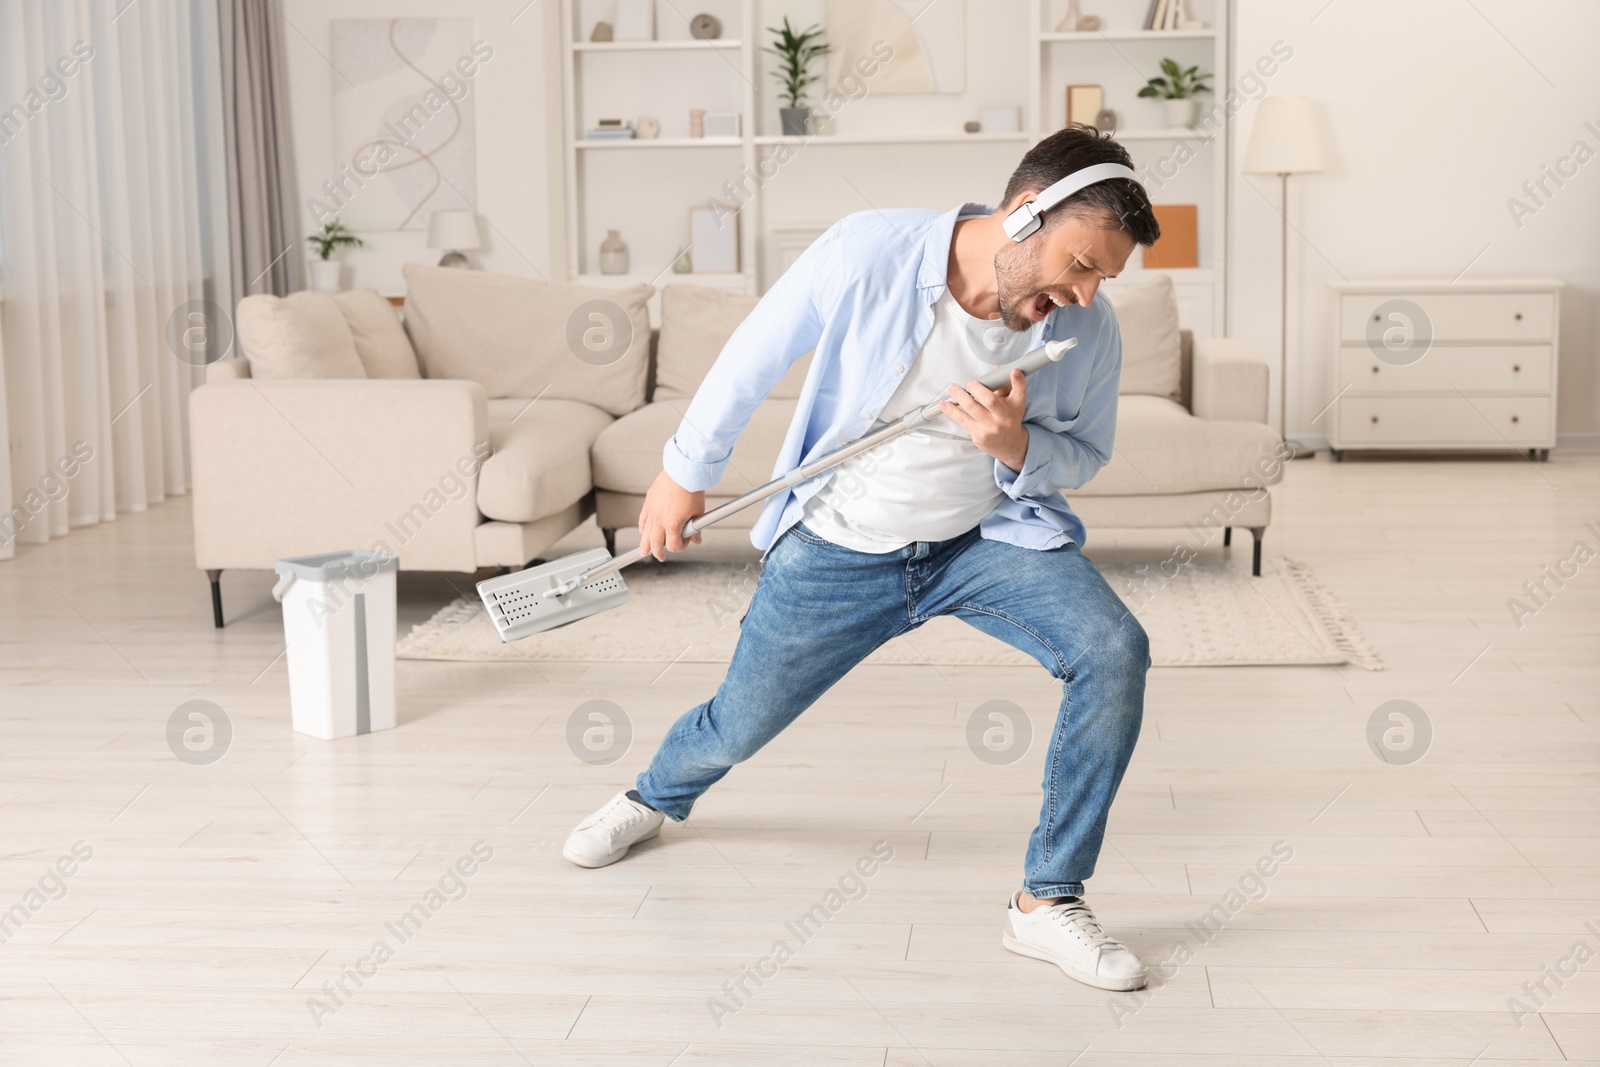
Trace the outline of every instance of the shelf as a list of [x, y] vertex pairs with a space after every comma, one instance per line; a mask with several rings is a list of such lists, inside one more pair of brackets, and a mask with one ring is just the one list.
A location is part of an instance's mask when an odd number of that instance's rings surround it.
[[796, 146], [816, 144], [851, 145], [900, 144], [936, 144], [962, 142], [1022, 142], [1030, 139], [1026, 132], [1017, 132], [901, 134], [871, 135], [816, 135], [809, 137], [761, 136], [753, 138], [756, 145], [773, 145], [784, 144]]
[[1111, 135], [1115, 140], [1203, 140], [1208, 138], [1202, 132], [1186, 127], [1158, 129], [1133, 129], [1113, 131]]
[[674, 138], [599, 140], [579, 139], [573, 145], [579, 150], [601, 150], [667, 148], [722, 148], [743, 146], [743, 139], [736, 137], [708, 137], [704, 138]]
[[1148, 268], [1129, 266], [1118, 277], [1118, 281], [1137, 284], [1154, 275], [1169, 275], [1176, 284], [1190, 283], [1195, 284], [1215, 283], [1220, 279], [1219, 272], [1213, 267], [1179, 268]]
[[590, 41], [570, 43], [571, 50], [575, 52], [608, 52], [697, 51], [738, 50], [743, 42], [737, 38], [718, 39], [707, 41], [694, 39], [678, 40], [594, 42]]
[[1084, 32], [1044, 32], [1039, 35], [1040, 40], [1047, 43], [1064, 42], [1162, 40], [1194, 39], [1198, 40], [1215, 38], [1215, 29], [1199, 30], [1150, 30], [1111, 32], [1092, 31]]

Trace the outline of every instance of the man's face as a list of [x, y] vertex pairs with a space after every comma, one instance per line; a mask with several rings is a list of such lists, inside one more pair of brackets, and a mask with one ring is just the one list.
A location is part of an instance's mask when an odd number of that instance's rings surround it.
[[1073, 215], [1047, 220], [1046, 227], [1018, 244], [1009, 244], [996, 255], [995, 262], [1002, 322], [1010, 329], [1019, 332], [1044, 319], [1058, 304], [1089, 305], [1102, 279], [1120, 274], [1136, 244], [1128, 232], [1108, 227], [1105, 220], [1092, 216]]

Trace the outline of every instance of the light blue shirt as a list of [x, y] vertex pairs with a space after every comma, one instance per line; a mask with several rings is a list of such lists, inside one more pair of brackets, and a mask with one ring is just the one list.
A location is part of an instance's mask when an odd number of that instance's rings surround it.
[[[814, 349], [813, 359], [772, 476], [776, 477], [867, 433], [880, 415], [894, 419], [905, 413], [881, 411], [913, 363], [934, 325], [936, 302], [945, 289], [951, 241], [956, 219], [993, 213], [986, 205], [967, 204], [943, 214], [916, 210], [866, 211], [843, 218], [811, 245], [779, 279], [734, 332], [694, 396], [677, 431], [664, 448], [663, 467], [673, 480], [689, 491], [707, 490], [719, 483], [735, 442], [757, 407], [795, 361]], [[1061, 360], [1029, 376], [1024, 424], [1030, 439], [1021, 473], [994, 461], [994, 477], [1005, 498], [980, 524], [981, 537], [1035, 550], [1084, 542], [1085, 529], [1060, 492], [1085, 485], [1111, 458], [1122, 352], [1117, 319], [1102, 292], [1088, 306], [1058, 307], [1031, 329], [1034, 346], [1073, 336], [1080, 342]], [[752, 544], [764, 551], [802, 517], [805, 504], [835, 472], [831, 471], [769, 498], [751, 533]]]

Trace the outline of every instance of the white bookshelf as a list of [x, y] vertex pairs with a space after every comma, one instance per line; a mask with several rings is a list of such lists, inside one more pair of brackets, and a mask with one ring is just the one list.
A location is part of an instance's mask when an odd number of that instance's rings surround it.
[[[1053, 29], [1068, 12], [1068, 0], [1029, 0], [1029, 133], [1039, 139], [1066, 123], [1066, 85], [1095, 84], [1103, 86], [1105, 105], [1119, 114], [1115, 138], [1127, 146], [1154, 204], [1196, 204], [1198, 221], [1199, 267], [1161, 270], [1174, 280], [1183, 324], [1201, 336], [1223, 334], [1226, 326], [1228, 164], [1231, 123], [1225, 121], [1214, 136], [1195, 129], [1166, 127], [1159, 102], [1141, 99], [1136, 94], [1148, 78], [1160, 73], [1159, 62], [1169, 56], [1184, 66], [1197, 65], [1212, 74], [1213, 93], [1200, 97], [1199, 114], [1204, 115], [1227, 91], [1230, 66], [1229, 0], [1189, 0], [1193, 14], [1209, 24], [1202, 30], [1141, 30], [1146, 0], [1102, 0], [1079, 7], [1102, 17], [1102, 31], [1064, 32]], [[1140, 253], [1113, 286], [1138, 285], [1142, 280], [1142, 257]], [[1186, 163], [1173, 161], [1178, 145], [1195, 155]]]
[[[804, 26], [814, 20], [785, 0], [702, 0], [694, 7], [721, 18], [725, 36], [710, 42], [689, 38], [682, 5], [657, 3], [657, 41], [592, 42], [587, 39], [596, 19], [612, 19], [615, 0], [562, 0], [568, 276], [585, 285], [699, 284], [756, 294], [770, 284], [803, 245], [798, 237], [865, 205], [908, 206], [898, 187], [871, 189], [873, 174], [892, 166], [948, 184], [947, 205], [997, 194], [993, 178], [1008, 172], [1024, 149], [1064, 125], [1066, 84], [1099, 84], [1121, 119], [1115, 137], [1126, 144], [1141, 175], [1181, 148], [1196, 155], [1174, 178], [1147, 183], [1154, 202], [1198, 205], [1200, 266], [1172, 271], [1184, 323], [1201, 336], [1221, 334], [1225, 327], [1228, 124], [1215, 138], [1190, 128], [1167, 128], [1160, 103], [1135, 96], [1165, 56], [1212, 71], [1215, 95], [1201, 98], [1206, 109], [1228, 88], [1229, 0], [1188, 0], [1193, 13], [1210, 24], [1203, 30], [1143, 31], [1146, 0], [1099, 0], [1088, 6], [1105, 21], [1103, 32], [1055, 31], [1069, 0], [1016, 0], [989, 15], [1006, 21], [985, 44], [972, 43], [968, 58], [971, 85], [994, 48], [1025, 39], [1028, 52], [999, 86], [992, 77], [960, 99], [934, 94], [914, 108], [905, 96], [853, 105], [837, 118], [838, 129], [803, 138], [777, 135], [775, 86], [760, 48], [768, 38], [766, 27], [790, 13]], [[739, 274], [671, 274], [668, 264], [687, 239], [687, 210], [719, 195], [726, 181], [759, 172], [764, 161], [787, 146], [799, 159], [780, 181], [745, 201], [739, 212], [741, 267]], [[586, 140], [584, 133], [601, 116], [636, 120], [641, 113], [662, 119], [663, 135], [655, 140]], [[740, 114], [739, 137], [689, 138], [682, 119], [689, 106]], [[1022, 128], [1014, 132], [963, 133], [961, 124], [985, 106], [1019, 104]], [[623, 276], [598, 273], [598, 246], [609, 228], [617, 228], [630, 246], [630, 272]], [[1138, 284], [1141, 273], [1138, 254], [1117, 285]], [[852, 181], [841, 195], [839, 175]]]
[[[759, 35], [755, 0], [706, 0], [693, 10], [714, 13], [723, 23], [723, 36], [709, 41], [689, 37], [686, 17], [671, 4], [656, 4], [656, 40], [595, 42], [588, 39], [597, 20], [613, 21], [615, 4], [609, 0], [562, 0], [567, 255], [568, 275], [577, 284], [605, 287], [690, 283], [755, 293], [758, 229], [747, 216], [740, 219], [740, 273], [671, 273], [672, 259], [687, 241], [687, 211], [716, 193], [719, 176], [734, 177], [755, 168], [755, 40]], [[646, 140], [589, 140], [584, 134], [601, 118], [621, 118], [631, 123], [647, 113], [663, 123], [662, 137]], [[687, 137], [689, 107], [740, 115], [739, 137]], [[608, 229], [618, 229], [630, 250], [630, 271], [619, 276], [599, 273], [599, 247]], [[612, 189], [625, 182], [633, 191], [627, 199], [590, 194], [597, 176]]]

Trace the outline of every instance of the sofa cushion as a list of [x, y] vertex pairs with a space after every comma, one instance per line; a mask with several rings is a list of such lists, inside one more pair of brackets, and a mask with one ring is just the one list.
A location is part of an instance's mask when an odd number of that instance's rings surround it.
[[251, 378], [334, 379], [366, 378], [366, 373], [354, 343], [353, 336], [338, 303], [327, 293], [304, 291], [283, 297], [261, 294], [244, 297], [238, 304], [235, 326], [237, 340], [250, 365]]
[[412, 263], [402, 269], [408, 285], [404, 323], [425, 377], [475, 380], [483, 385], [491, 398], [537, 397], [585, 402], [613, 415], [625, 414], [644, 404], [650, 327], [645, 303], [654, 291], [648, 284], [615, 290], [556, 285], [527, 278], [454, 268], [437, 268]]
[[512, 522], [528, 522], [551, 515], [583, 498], [592, 489], [590, 451], [599, 433], [614, 421], [608, 414], [584, 402], [545, 398], [534, 401], [517, 398], [491, 399], [487, 405], [492, 454], [479, 471], [477, 502], [480, 513], [491, 519]]
[[1281, 479], [1281, 464], [1273, 458], [1280, 438], [1269, 426], [1252, 422], [1197, 419], [1175, 401], [1155, 396], [1125, 395], [1119, 398], [1113, 458], [1085, 487], [1067, 492], [1067, 497], [1166, 494], [1246, 488], [1275, 483]]
[[[759, 302], [759, 298], [709, 287], [686, 285], [668, 285], [661, 291], [660, 332], [657, 346], [655, 387], [651, 400], [690, 399], [733, 333]], [[795, 363], [769, 394], [771, 398], [795, 399], [800, 394], [810, 362], [809, 353]]]
[[1169, 275], [1159, 275], [1146, 285], [1106, 290], [1117, 316], [1123, 344], [1123, 361], [1119, 390], [1123, 394], [1142, 394], [1165, 397], [1175, 401], [1182, 398], [1182, 365], [1179, 316], [1175, 292]]
[[394, 308], [385, 297], [370, 288], [341, 292], [333, 295], [350, 329], [356, 351], [369, 379], [417, 379], [421, 377], [415, 353]]
[[[681, 423], [688, 403], [685, 399], [655, 402], [619, 419], [599, 435], [592, 450], [594, 478], [596, 487], [620, 493], [644, 493], [662, 469], [662, 449]], [[796, 406], [795, 399], [768, 399], [758, 406], [744, 432], [739, 436], [721, 481], [714, 489], [716, 495], [739, 495], [769, 481]]]

